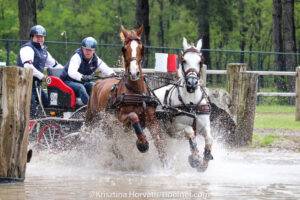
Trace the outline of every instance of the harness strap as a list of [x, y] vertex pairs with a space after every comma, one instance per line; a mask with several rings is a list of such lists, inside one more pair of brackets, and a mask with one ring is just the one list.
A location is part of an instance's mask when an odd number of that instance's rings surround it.
[[182, 97], [180, 93], [179, 87], [177, 85], [178, 97], [179, 101], [183, 104], [182, 105], [186, 107], [186, 104], [184, 102]]
[[201, 89], [203, 94], [204, 94], [202, 97], [201, 102], [203, 99], [204, 97], [207, 101], [209, 105], [211, 102], [208, 95], [204, 89], [203, 90], [203, 86], [200, 86], [200, 90]]
[[184, 103], [181, 95], [180, 94], [179, 92], [178, 94], [178, 98], [181, 102], [181, 103], [185, 105], [185, 103]]
[[167, 99], [170, 92], [170, 90], [166, 90], [164, 97], [164, 100], [163, 102], [166, 106], [167, 102]]
[[125, 85], [127, 89], [137, 94], [142, 94], [140, 93], [142, 92], [138, 91], [131, 86], [126, 82]]

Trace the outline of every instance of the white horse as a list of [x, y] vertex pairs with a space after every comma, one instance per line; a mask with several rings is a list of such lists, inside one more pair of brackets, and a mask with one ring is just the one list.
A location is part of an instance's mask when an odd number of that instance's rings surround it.
[[[154, 93], [157, 97], [162, 105], [164, 111], [169, 111], [168, 113], [169, 119], [164, 118], [164, 123], [169, 134], [174, 137], [179, 136], [185, 136], [189, 142], [191, 154], [188, 158], [191, 167], [195, 168], [199, 171], [205, 171], [208, 165], [208, 162], [213, 159], [211, 152], [211, 150], [213, 139], [211, 135], [210, 120], [210, 105], [205, 90], [201, 85], [200, 75], [203, 62], [203, 58], [201, 53], [202, 43], [202, 39], [198, 40], [196, 47], [192, 44], [188, 44], [186, 39], [183, 37], [183, 51], [179, 58], [180, 62], [179, 67], [177, 70], [177, 74], [179, 78], [176, 84], [171, 84], [155, 90]], [[200, 155], [195, 138], [199, 134], [203, 135], [205, 139], [205, 146], [203, 154], [203, 157]]]

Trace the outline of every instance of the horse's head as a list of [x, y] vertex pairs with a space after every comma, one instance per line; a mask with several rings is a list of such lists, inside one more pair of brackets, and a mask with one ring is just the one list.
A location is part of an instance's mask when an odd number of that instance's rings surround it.
[[139, 80], [141, 76], [142, 72], [142, 67], [141, 67], [144, 54], [144, 47], [141, 41], [141, 37], [143, 30], [143, 26], [133, 30], [128, 30], [121, 26], [121, 30], [120, 34], [121, 40], [122, 40], [124, 45], [122, 49], [125, 67], [125, 71], [127, 75], [129, 75], [130, 80], [135, 81]]
[[201, 69], [203, 65], [203, 59], [201, 51], [202, 45], [202, 39], [200, 39], [197, 43], [196, 47], [192, 44], [188, 44], [186, 38], [183, 38], [183, 51], [180, 56], [180, 66], [178, 70], [178, 76], [183, 80], [184, 80], [186, 88], [189, 93], [194, 93], [197, 88], [199, 84]]

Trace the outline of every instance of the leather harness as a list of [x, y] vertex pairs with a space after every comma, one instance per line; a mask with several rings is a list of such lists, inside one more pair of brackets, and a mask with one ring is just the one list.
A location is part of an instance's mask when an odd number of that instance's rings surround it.
[[[195, 104], [192, 103], [188, 104], [184, 103], [182, 96], [179, 89], [180, 86], [176, 84], [172, 86], [169, 90], [166, 90], [164, 97], [164, 102], [163, 100], [164, 105], [168, 105], [166, 108], [168, 109], [169, 113], [168, 113], [171, 119], [174, 117], [182, 115], [187, 116], [193, 118], [193, 123], [192, 128], [193, 126], [194, 131], [196, 131], [196, 121], [197, 115], [208, 114], [210, 114], [211, 110], [210, 102], [209, 98], [207, 94], [202, 86], [200, 86], [202, 93], [203, 94], [201, 99]], [[183, 57], [186, 53], [191, 52], [198, 53], [202, 59], [202, 55], [196, 48], [192, 47], [184, 51], [180, 57], [180, 64], [182, 68], [182, 70], [184, 74], [184, 79], [189, 74], [194, 72], [195, 73], [196, 73], [198, 78], [200, 78], [200, 71], [198, 72], [194, 69], [191, 68], [185, 72], [182, 63], [184, 62]], [[182, 103], [179, 105], [175, 106], [171, 106], [172, 104], [171, 95], [175, 90], [176, 88], [178, 95], [178, 100]], [[203, 105], [199, 104], [201, 103], [203, 99], [206, 99], [208, 103]], [[202, 60], [199, 64], [201, 69], [203, 62], [202, 64]]]
[[109, 102], [107, 108], [107, 110], [117, 110], [121, 107], [126, 106], [138, 106], [138, 107], [142, 106], [144, 110], [147, 107], [152, 107], [156, 108], [158, 104], [158, 102], [156, 98], [151, 95], [150, 94], [148, 90], [146, 94], [136, 90], [125, 81], [124, 86], [130, 91], [134, 93], [134, 94], [123, 93], [121, 94], [117, 94], [117, 90], [121, 83], [123, 84], [123, 80], [127, 78], [126, 74], [119, 83], [114, 85], [111, 90], [111, 93], [109, 98]]

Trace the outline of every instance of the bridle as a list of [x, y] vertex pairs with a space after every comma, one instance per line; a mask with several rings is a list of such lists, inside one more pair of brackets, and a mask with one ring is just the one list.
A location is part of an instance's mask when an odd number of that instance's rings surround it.
[[[192, 74], [195, 74], [198, 79], [202, 78], [201, 77], [201, 69], [203, 66], [203, 57], [201, 52], [197, 49], [193, 47], [192, 47], [188, 49], [187, 49], [179, 56], [179, 60], [182, 72], [185, 80]], [[184, 59], [184, 55], [190, 52], [195, 53], [199, 55], [200, 59], [199, 65], [200, 67], [198, 72], [195, 68], [189, 68], [186, 72], [184, 69], [184, 64], [186, 61]]]
[[[141, 38], [137, 36], [133, 35], [126, 37], [124, 42], [124, 46], [122, 47], [122, 51], [124, 59], [125, 62], [127, 66], [133, 61], [136, 60], [139, 66], [140, 66], [143, 59], [144, 53], [144, 47], [141, 41]], [[142, 45], [142, 50], [141, 48], [142, 53], [141, 54], [141, 58], [139, 59], [136, 57], [131, 57], [130, 59], [126, 59], [125, 52], [126, 54], [126, 46], [132, 42], [132, 41], [136, 41], [139, 45]]]

